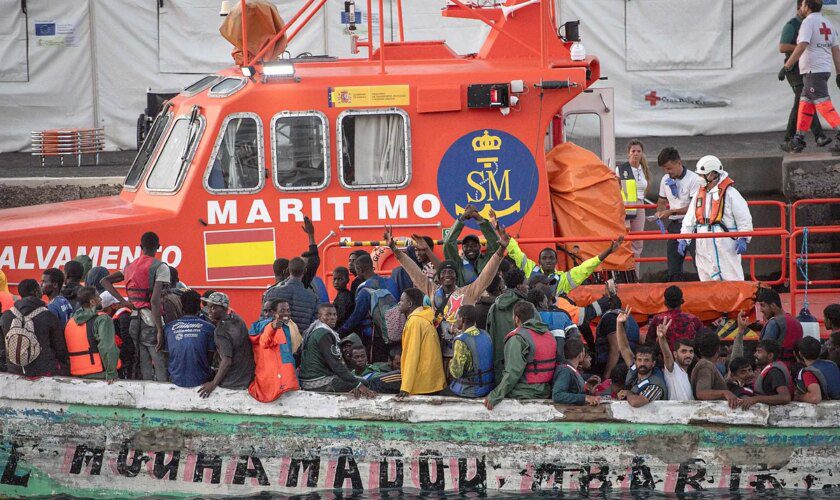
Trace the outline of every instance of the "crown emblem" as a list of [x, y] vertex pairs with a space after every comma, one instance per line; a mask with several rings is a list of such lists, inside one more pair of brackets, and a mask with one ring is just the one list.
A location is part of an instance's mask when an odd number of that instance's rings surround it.
[[479, 137], [475, 137], [472, 142], [472, 147], [474, 151], [478, 151], [499, 150], [501, 147], [502, 141], [500, 137], [496, 136], [490, 136], [488, 130], [485, 130], [483, 135]]

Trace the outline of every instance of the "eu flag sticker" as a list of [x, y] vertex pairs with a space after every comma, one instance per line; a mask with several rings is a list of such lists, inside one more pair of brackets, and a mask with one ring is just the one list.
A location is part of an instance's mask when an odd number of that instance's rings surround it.
[[49, 23], [35, 23], [35, 36], [55, 36], [56, 32], [56, 25], [53, 21]]

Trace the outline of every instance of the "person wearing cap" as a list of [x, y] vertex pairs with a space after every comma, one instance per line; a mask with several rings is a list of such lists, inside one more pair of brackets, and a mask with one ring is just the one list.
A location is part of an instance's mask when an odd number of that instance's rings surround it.
[[358, 334], [354, 333], [353, 332], [340, 340], [339, 345], [342, 356], [342, 359], [348, 368], [352, 363], [352, 353], [355, 348], [360, 347], [365, 348], [364, 344]]
[[210, 380], [212, 352], [215, 352], [214, 333], [216, 328], [213, 324], [198, 317], [201, 306], [201, 295], [192, 290], [187, 290], [180, 297], [180, 309], [184, 312], [181, 317], [166, 324], [164, 328], [167, 348], [169, 353], [168, 369], [172, 383], [180, 387], [196, 387]]
[[116, 344], [114, 324], [111, 319], [105, 312], [96, 312], [101, 303], [101, 298], [94, 287], [84, 286], [77, 290], [76, 296], [79, 302], [79, 309], [74, 312], [65, 327], [65, 339], [69, 354], [70, 375], [91, 379], [103, 379], [109, 382], [116, 380], [121, 366], [119, 358], [119, 349]]
[[[750, 237], [729, 237], [723, 233], [738, 232], [749, 232], [753, 230], [752, 218], [746, 201], [734, 186], [734, 182], [723, 168], [720, 160], [716, 156], [708, 155], [697, 161], [696, 172], [703, 182], [696, 194], [692, 198], [681, 228], [681, 234], [702, 233], [722, 233], [720, 238], [697, 238], [695, 245], [695, 264], [701, 281], [744, 281], [744, 274], [741, 262], [741, 255], [746, 252]], [[678, 251], [684, 256], [690, 240], [679, 240]]]
[[[437, 271], [438, 283], [428, 278], [412, 259], [397, 247], [390, 228], [386, 228], [384, 236], [385, 240], [418, 289], [431, 299], [434, 316], [442, 338], [442, 355], [446, 364], [454, 355], [454, 336], [449, 330], [454, 323], [458, 310], [462, 305], [474, 305], [496, 275], [507, 245], [507, 235], [496, 238], [502, 245], [495, 245], [496, 249], [476, 279], [466, 286], [458, 286], [457, 278], [458, 268], [456, 263], [450, 260], [441, 261]], [[428, 243], [420, 236], [414, 235], [415, 246], [420, 252], [428, 251]]]
[[214, 341], [220, 360], [218, 370], [213, 380], [202, 384], [198, 391], [201, 398], [206, 398], [218, 387], [237, 390], [244, 390], [248, 388], [255, 375], [255, 365], [253, 349], [248, 332], [248, 328], [243, 319], [229, 309], [230, 303], [228, 296], [221, 292], [214, 292], [201, 301], [208, 305], [209, 318], [215, 324]]
[[[481, 272], [488, 264], [499, 247], [499, 240], [493, 225], [480, 214], [474, 206], [468, 204], [463, 212], [454, 223], [444, 239], [443, 246], [444, 258], [453, 263], [456, 272], [457, 286], [465, 286], [476, 280]], [[482, 253], [480, 239], [475, 235], [466, 235], [461, 244], [462, 256], [458, 251], [458, 240], [464, 227], [465, 222], [470, 219], [476, 221], [486, 241], [486, 252]]]
[[[122, 366], [118, 371], [119, 379], [126, 379], [130, 378], [130, 374], [134, 372], [137, 361], [137, 355], [130, 335], [131, 309], [125, 307], [121, 307], [116, 298], [108, 292], [101, 290], [94, 286], [100, 294], [100, 298], [101, 302], [100, 307], [102, 311], [110, 316], [114, 325], [115, 335], [115, 341], [120, 353], [119, 357]], [[91, 271], [92, 274], [96, 268], [93, 268]]]

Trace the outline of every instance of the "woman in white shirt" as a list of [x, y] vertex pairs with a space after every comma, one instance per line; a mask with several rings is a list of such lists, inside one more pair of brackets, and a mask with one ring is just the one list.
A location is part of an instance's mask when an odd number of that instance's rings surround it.
[[[622, 179], [622, 170], [626, 171], [628, 167], [635, 181], [636, 191], [636, 200], [625, 204], [645, 204], [645, 195], [650, 179], [650, 171], [645, 156], [643, 143], [636, 138], [628, 142], [627, 148], [628, 162], [615, 168], [620, 180]], [[645, 209], [635, 209], [635, 215], [632, 209], [626, 214], [625, 225], [629, 232], [636, 232], [643, 231], [646, 219]], [[636, 260], [641, 256], [643, 248], [643, 241], [631, 241], [631, 247]], [[636, 261], [636, 273], [639, 277], [640, 264]]]

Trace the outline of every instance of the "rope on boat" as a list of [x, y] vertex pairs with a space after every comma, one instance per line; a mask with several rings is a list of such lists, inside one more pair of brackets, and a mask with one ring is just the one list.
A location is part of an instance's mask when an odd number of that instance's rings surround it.
[[808, 272], [808, 244], [809, 228], [804, 226], [803, 231], [803, 238], [800, 252], [800, 256], [796, 260], [797, 266], [799, 273], [803, 276], [805, 285], [804, 290], [804, 300], [803, 309], [809, 309], [808, 292], [809, 281]]

